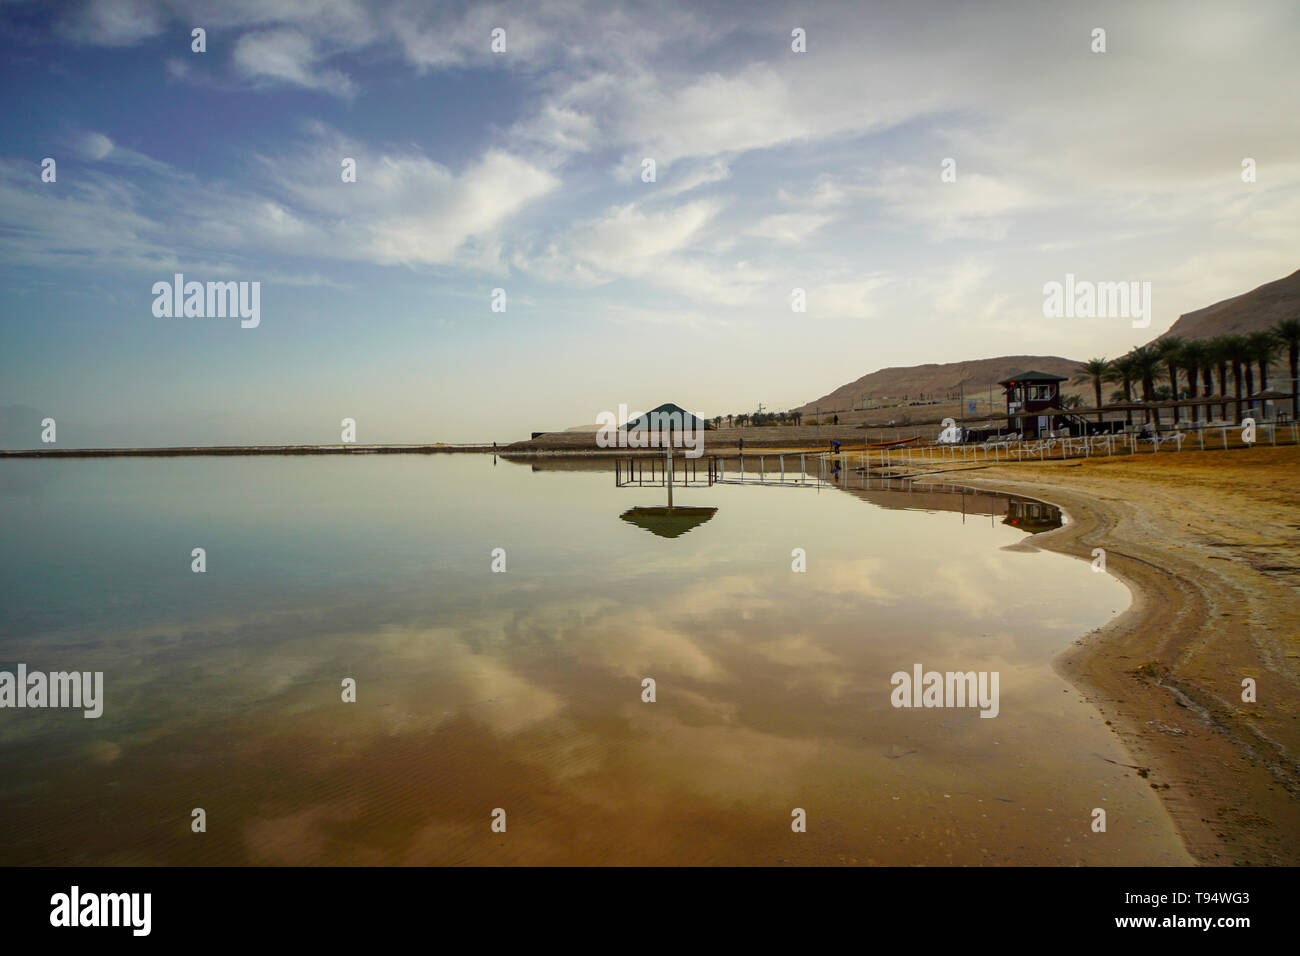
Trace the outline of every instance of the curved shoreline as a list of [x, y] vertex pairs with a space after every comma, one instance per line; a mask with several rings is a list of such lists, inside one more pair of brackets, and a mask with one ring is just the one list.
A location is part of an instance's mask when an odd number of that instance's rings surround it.
[[1192, 566], [1158, 535], [1130, 536], [1133, 530], [1158, 522], [1135, 520], [1132, 503], [1107, 506], [1100, 495], [1052, 482], [1028, 481], [1000, 474], [996, 477], [966, 477], [953, 483], [1035, 497], [1062, 508], [1071, 520], [1060, 528], [1034, 535], [1023, 545], [1090, 560], [1095, 547], [1105, 547], [1106, 570], [1128, 587], [1133, 599], [1119, 617], [1075, 640], [1053, 660], [1054, 668], [1096, 706], [1161, 799], [1190, 855], [1203, 865], [1295, 865], [1297, 858], [1297, 772], [1285, 747], [1249, 722], [1249, 714], [1222, 693], [1231, 680], [1205, 680], [1188, 662], [1226, 602], [1243, 602], [1239, 584], [1212, 566]]

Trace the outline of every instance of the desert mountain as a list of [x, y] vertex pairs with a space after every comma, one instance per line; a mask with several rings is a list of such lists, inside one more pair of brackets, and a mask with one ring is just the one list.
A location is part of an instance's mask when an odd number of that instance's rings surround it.
[[1176, 336], [1191, 340], [1208, 338], [1228, 334], [1243, 334], [1263, 330], [1274, 325], [1281, 319], [1300, 317], [1300, 269], [1288, 276], [1265, 284], [1250, 291], [1195, 311], [1183, 314], [1162, 337]]
[[[943, 398], [961, 389], [971, 398], [986, 393], [990, 385], [1019, 372], [1032, 370], [1065, 376], [1072, 381], [1063, 384], [1064, 392], [1085, 392], [1086, 386], [1074, 382], [1079, 361], [1055, 356], [1008, 356], [964, 362], [888, 368], [873, 372], [798, 408], [804, 413], [841, 411], [861, 406], [866, 395], [875, 403], [884, 398], [896, 399]], [[1231, 298], [1182, 315], [1161, 337], [1176, 336], [1191, 340], [1230, 334], [1242, 334], [1267, 329], [1282, 319], [1300, 317], [1300, 269], [1290, 275]]]
[[923, 394], [928, 397], [943, 398], [962, 389], [972, 398], [986, 394], [990, 385], [1018, 373], [1030, 370], [1074, 378], [1079, 361], [1056, 356], [1037, 356], [1021, 355], [1000, 357], [953, 363], [886, 368], [867, 375], [797, 409], [805, 414], [847, 409], [862, 405], [863, 397], [868, 395], [873, 403], [885, 398], [898, 399], [918, 399]]

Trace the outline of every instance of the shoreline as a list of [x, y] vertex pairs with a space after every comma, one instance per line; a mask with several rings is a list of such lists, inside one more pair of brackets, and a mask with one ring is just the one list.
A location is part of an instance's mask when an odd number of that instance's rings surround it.
[[379, 445], [341, 444], [335, 445], [194, 446], [139, 448], [14, 449], [0, 451], [0, 459], [134, 457], [256, 456], [262, 455], [281, 456], [316, 455], [379, 454], [489, 453], [499, 451], [491, 445], [455, 445], [439, 444], [417, 445]]
[[[953, 483], [1040, 498], [1063, 509], [1071, 519], [1064, 527], [1032, 536], [1023, 545], [1093, 561], [1093, 548], [1105, 548], [1106, 570], [1127, 586], [1134, 597], [1128, 609], [1114, 620], [1076, 639], [1053, 660], [1053, 667], [1097, 708], [1134, 761], [1133, 769], [1155, 789], [1191, 855], [1201, 865], [1294, 865], [1300, 857], [1300, 771], [1296, 758], [1296, 603], [1291, 584], [1269, 574], [1297, 570], [1285, 565], [1254, 566], [1203, 552], [1222, 545], [1204, 541], [1203, 527], [1180, 519], [1194, 516], [1217, 496], [1208, 524], [1235, 528], [1250, 521], [1251, 503], [1211, 489], [1186, 491], [1175, 461], [1167, 488], [1143, 475], [1108, 474], [1113, 468], [1092, 468], [1077, 477], [1056, 466], [1031, 477], [1021, 465], [993, 466], [985, 476], [965, 476]], [[1095, 482], [1113, 480], [1142, 485], [1147, 498], [1107, 496]], [[1259, 686], [1259, 702], [1241, 703], [1240, 678], [1253, 676]]]

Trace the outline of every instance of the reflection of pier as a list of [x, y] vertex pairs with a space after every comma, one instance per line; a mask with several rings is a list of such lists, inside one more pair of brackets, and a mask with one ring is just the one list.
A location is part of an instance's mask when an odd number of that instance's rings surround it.
[[824, 487], [832, 483], [841, 466], [840, 458], [814, 452], [765, 454], [727, 458], [712, 456], [693, 459], [667, 456], [644, 456], [616, 459], [614, 467], [617, 487], [705, 487], [717, 484], [750, 484], [798, 487]]
[[[1004, 492], [986, 491], [955, 484], [925, 481], [885, 468], [852, 467], [847, 454], [793, 453], [726, 458], [716, 456], [693, 459], [649, 455], [615, 460], [614, 468], [617, 487], [667, 487], [668, 508], [633, 508], [620, 517], [663, 537], [677, 537], [712, 517], [717, 508], [672, 508], [672, 487], [705, 487], [721, 484], [839, 489], [883, 509], [895, 510], [946, 511], [984, 518], [1033, 534], [1062, 526], [1063, 514], [1055, 505]], [[572, 463], [556, 463], [556, 469], [572, 468]]]
[[715, 458], [695, 458], [664, 456], [642, 456], [616, 459], [614, 464], [616, 487], [662, 487], [669, 484], [679, 487], [706, 487], [716, 483]]
[[619, 516], [624, 520], [658, 536], [668, 538], [679, 537], [711, 519], [717, 512], [717, 507], [691, 507], [673, 506], [673, 486], [690, 487], [707, 487], [716, 483], [715, 458], [704, 459], [701, 475], [701, 458], [680, 457], [675, 464], [671, 449], [667, 449], [662, 461], [657, 457], [643, 457], [615, 460], [616, 487], [667, 487], [667, 507], [635, 507]]
[[[829, 467], [825, 454], [809, 453], [739, 456], [734, 459], [716, 458], [717, 482], [725, 484], [751, 484], [802, 487], [823, 487], [829, 484], [838, 464], [833, 461]], [[809, 469], [809, 457], [814, 465], [813, 471]]]

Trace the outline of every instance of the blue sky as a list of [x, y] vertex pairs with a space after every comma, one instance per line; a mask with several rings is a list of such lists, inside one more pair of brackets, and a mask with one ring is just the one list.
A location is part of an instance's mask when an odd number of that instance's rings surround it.
[[[356, 418], [359, 441], [511, 441], [533, 430], [593, 423], [599, 411], [676, 401], [705, 415], [798, 405], [875, 368], [1011, 354], [1114, 355], [1158, 333], [1186, 312], [1295, 271], [1300, 243], [1300, 8], [1291, 2], [1215, 3], [464, 3], [140, 0], [136, 2], [1, 3], [3, 97], [0, 115], [0, 402], [57, 418], [60, 445], [338, 441], [340, 419]], [[1069, 273], [1096, 281], [1151, 281], [1155, 315], [1148, 331], [1123, 318], [1044, 319], [1042, 286]], [[153, 316], [151, 286], [179, 271], [192, 281], [260, 281], [262, 322]], [[341, 181], [342, 158], [357, 160], [357, 182]], [[1090, 51], [1093, 28], [1106, 29], [1107, 52]], [[807, 312], [790, 311], [793, 288], [806, 289]], [[1241, 182], [1242, 158], [1256, 160], [1257, 182]], [[191, 51], [192, 28], [205, 28], [207, 52]], [[791, 51], [793, 28], [807, 31], [807, 53]], [[57, 181], [41, 182], [43, 158], [56, 159]], [[30, 428], [7, 443], [37, 444], [39, 421]], [[956, 159], [957, 181], [940, 181], [944, 158]], [[490, 311], [494, 288], [506, 289], [506, 312]], [[656, 182], [641, 181], [643, 159], [656, 160]], [[506, 53], [489, 48], [496, 27], [505, 29]]]

